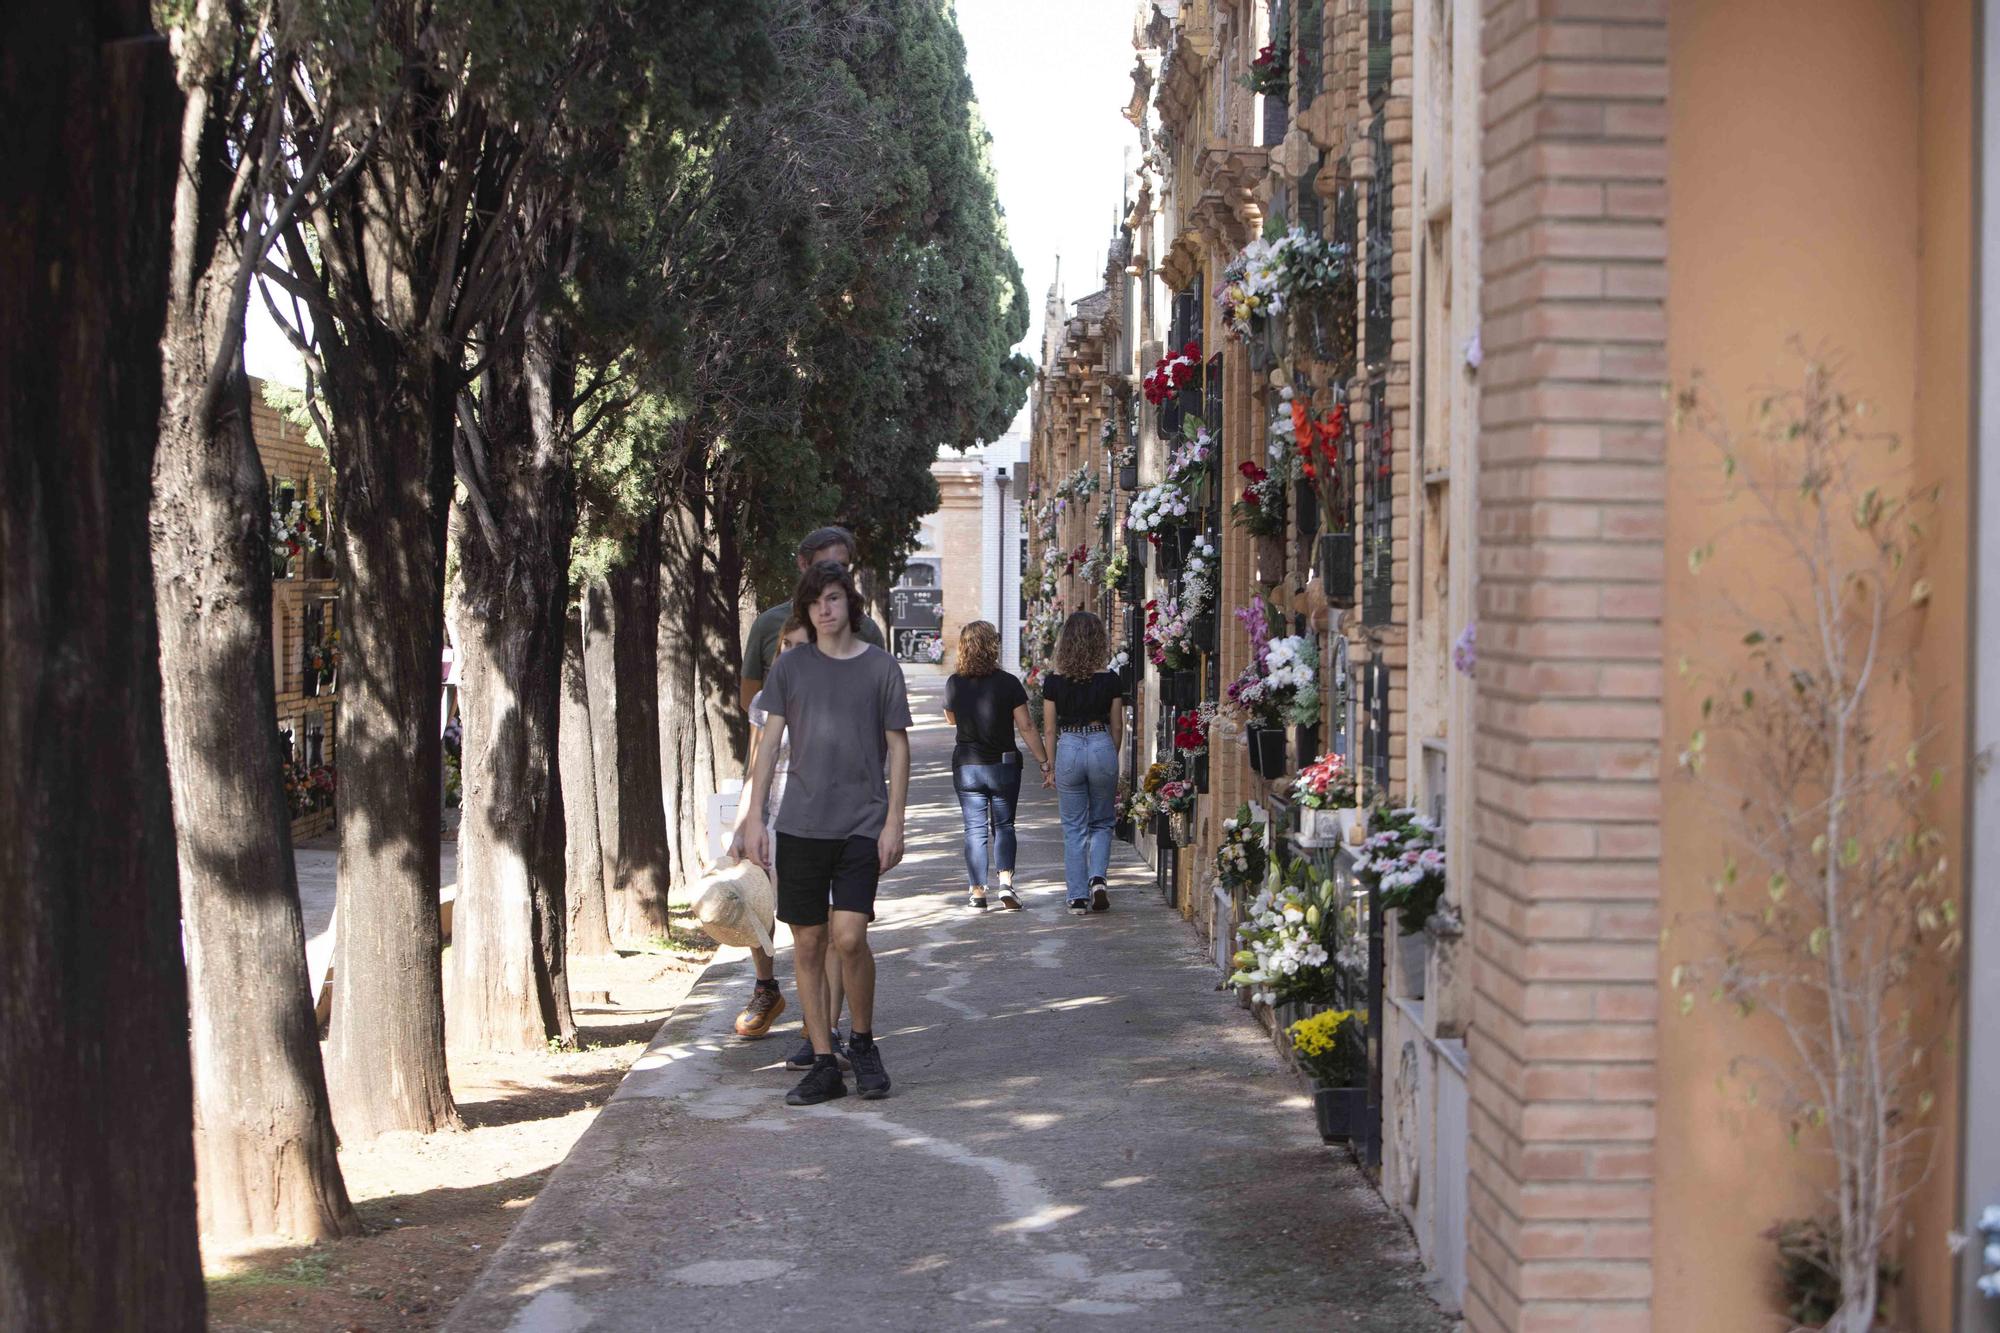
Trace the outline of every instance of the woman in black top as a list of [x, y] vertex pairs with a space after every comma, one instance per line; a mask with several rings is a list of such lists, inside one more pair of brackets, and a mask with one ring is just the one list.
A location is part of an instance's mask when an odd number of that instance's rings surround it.
[[1025, 689], [1018, 678], [998, 667], [999, 634], [990, 622], [973, 621], [960, 631], [956, 670], [946, 681], [944, 715], [958, 730], [953, 755], [953, 781], [962, 810], [964, 853], [969, 883], [968, 908], [985, 911], [989, 869], [996, 878], [1001, 905], [1014, 910], [1022, 906], [1012, 884], [1016, 857], [1015, 811], [1021, 780], [1021, 757], [1014, 738], [1017, 726], [1035, 753], [1047, 786], [1050, 764], [1034, 730]]
[[1093, 613], [1078, 611], [1067, 617], [1057, 643], [1054, 666], [1043, 682], [1045, 724], [1049, 748], [1053, 751], [1065, 847], [1065, 876], [1069, 910], [1076, 915], [1109, 909], [1107, 879], [1111, 837], [1116, 818], [1116, 790], [1124, 717], [1124, 688], [1118, 676], [1104, 669], [1109, 649], [1102, 622]]

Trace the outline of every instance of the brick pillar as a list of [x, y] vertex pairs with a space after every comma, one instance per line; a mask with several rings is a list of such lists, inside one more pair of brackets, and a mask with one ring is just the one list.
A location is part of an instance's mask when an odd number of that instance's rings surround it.
[[1473, 858], [1475, 989], [1472, 1029], [1469, 1329], [1520, 1332], [1649, 1330], [1655, 1121], [1665, 415], [1665, 0], [1488, 0], [1483, 33], [1484, 266], [1480, 386], [1478, 699]]

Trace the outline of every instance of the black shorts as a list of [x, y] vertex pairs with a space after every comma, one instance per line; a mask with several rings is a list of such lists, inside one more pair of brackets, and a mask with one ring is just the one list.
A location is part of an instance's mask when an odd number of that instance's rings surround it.
[[833, 909], [862, 913], [872, 920], [880, 871], [878, 841], [873, 837], [853, 836], [841, 840], [798, 837], [781, 832], [776, 833], [777, 919], [791, 926], [825, 926]]

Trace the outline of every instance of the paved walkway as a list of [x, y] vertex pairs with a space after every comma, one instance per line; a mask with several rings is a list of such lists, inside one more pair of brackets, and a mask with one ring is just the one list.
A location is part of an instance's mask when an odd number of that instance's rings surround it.
[[796, 997], [777, 1034], [759, 1044], [729, 1034], [751, 975], [740, 957], [711, 968], [542, 1192], [445, 1327], [463, 1333], [610, 1333], [623, 1330], [848, 1327], [876, 1330], [1331, 1329], [1427, 1333], [1452, 1326], [1423, 1294], [1413, 1243], [1342, 1153], [1318, 1143], [1311, 1108], [1259, 1029], [1201, 963], [1194, 937], [1153, 891], [1150, 872], [1119, 843], [1112, 912], [1076, 921], [1062, 912], [1061, 841], [1052, 792], [1023, 793], [1021, 861], [1027, 911], [967, 913], [936, 677], [915, 668], [910, 858], [886, 882], [873, 936], [880, 974], [876, 1027], [895, 1090], [888, 1100], [787, 1109], [781, 1099], [796, 1078], [779, 1064], [798, 1038]]

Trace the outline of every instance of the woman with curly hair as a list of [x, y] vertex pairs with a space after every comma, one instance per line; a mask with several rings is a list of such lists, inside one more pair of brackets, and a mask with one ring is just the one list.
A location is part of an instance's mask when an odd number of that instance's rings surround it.
[[960, 630], [955, 672], [946, 680], [944, 717], [957, 728], [952, 764], [953, 782], [961, 807], [964, 826], [963, 845], [969, 883], [967, 906], [975, 912], [987, 909], [987, 885], [996, 880], [1000, 903], [1016, 911], [1023, 906], [1013, 886], [1016, 851], [1014, 816], [1022, 775], [1021, 756], [1015, 740], [1016, 729], [1027, 738], [1047, 785], [1050, 764], [1035, 730], [1023, 682], [999, 666], [1000, 639], [996, 628], [989, 622], [974, 620]]
[[1124, 717], [1123, 685], [1117, 675], [1104, 669], [1110, 651], [1102, 621], [1089, 611], [1069, 614], [1058, 637], [1054, 661], [1043, 682], [1045, 733], [1054, 761], [1054, 777], [1064, 832], [1066, 885], [1069, 911], [1075, 916], [1109, 909], [1107, 877]]

